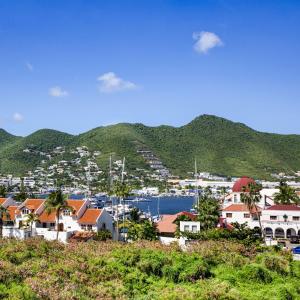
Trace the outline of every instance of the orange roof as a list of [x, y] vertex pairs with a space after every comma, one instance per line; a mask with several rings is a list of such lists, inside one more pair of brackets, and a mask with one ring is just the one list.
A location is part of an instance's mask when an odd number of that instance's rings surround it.
[[48, 223], [51, 222], [49, 223], [54, 223], [56, 220], [56, 213], [57, 212], [53, 211], [49, 214], [48, 214], [45, 209], [39, 217], [40, 222]]
[[74, 210], [74, 214], [77, 214], [81, 207], [84, 205], [85, 201], [86, 200], [67, 200], [68, 205], [72, 207], [75, 211]]
[[25, 207], [29, 209], [34, 211], [34, 212], [46, 201], [43, 199], [27, 199], [21, 206], [21, 207]]
[[7, 199], [8, 198], [0, 198], [0, 205], [2, 205]]
[[98, 209], [92, 209], [90, 208], [86, 210], [81, 218], [78, 220], [79, 224], [96, 224], [97, 219], [98, 219], [101, 214], [102, 210]]
[[191, 220], [195, 220], [196, 218], [197, 217], [193, 214], [188, 212], [183, 211], [173, 215], [161, 215], [161, 219], [158, 223], [157, 221], [157, 228], [158, 232], [163, 233], [175, 233], [176, 229], [177, 229], [177, 225], [174, 223], [176, 219], [180, 216], [185, 215], [191, 219]]
[[161, 219], [157, 224], [157, 228], [158, 232], [163, 233], [161, 232], [168, 233], [175, 233], [177, 226], [174, 222], [177, 218], [177, 214], [173, 215], [163, 215], [162, 214]]
[[[229, 206], [223, 209], [223, 211], [232, 212], [249, 212], [249, 210], [247, 206], [248, 205], [246, 205], [242, 203], [243, 204], [232, 204]], [[256, 213], [256, 210], [253, 208], [251, 212], [252, 213]], [[257, 206], [258, 213], [259, 212], [261, 211], [261, 208]]]
[[4, 214], [3, 219], [5, 221], [14, 221], [15, 219], [16, 211], [18, 207], [16, 206], [9, 206], [7, 209], [7, 211], [10, 217], [9, 216], [9, 220]]

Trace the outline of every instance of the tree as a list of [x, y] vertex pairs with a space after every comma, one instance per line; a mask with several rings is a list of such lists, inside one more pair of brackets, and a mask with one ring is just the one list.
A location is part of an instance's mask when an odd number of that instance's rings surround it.
[[262, 188], [262, 186], [256, 183], [249, 183], [247, 186], [243, 187], [243, 192], [241, 195], [241, 200], [247, 207], [250, 213], [254, 211], [259, 223], [259, 225], [261, 232], [262, 237], [264, 238], [264, 233], [261, 222], [260, 213], [258, 210], [258, 206], [257, 205], [260, 201], [261, 200], [261, 196], [260, 192]]
[[157, 230], [155, 224], [147, 220], [146, 221], [139, 223], [129, 222], [131, 221], [126, 222], [122, 227], [127, 230], [127, 239], [132, 240], [130, 241], [145, 240], [151, 240], [149, 241], [157, 240]]
[[195, 207], [198, 213], [198, 221], [200, 221], [200, 223], [201, 229], [206, 230], [211, 229], [216, 227], [219, 221], [220, 213], [220, 206], [218, 200], [213, 197], [210, 189], [206, 189], [202, 194], [199, 199], [198, 201], [198, 205]]
[[15, 195], [14, 199], [21, 202], [25, 201], [28, 197], [28, 195], [25, 188], [24, 183], [24, 177], [23, 179], [22, 177], [20, 186], [19, 191], [19, 193]]
[[73, 214], [74, 209], [70, 206], [68, 204], [66, 200], [66, 198], [61, 189], [58, 189], [50, 194], [45, 203], [45, 209], [48, 215], [54, 212], [56, 213], [56, 227], [57, 233], [56, 240], [58, 240], [59, 232], [59, 222], [60, 212], [63, 210], [67, 209], [71, 211]]
[[6, 197], [7, 190], [6, 186], [2, 185], [0, 187], [0, 197], [4, 197], [2, 198]]
[[[123, 200], [131, 195], [131, 188], [124, 182], [116, 182], [114, 186], [114, 194], [119, 200], [121, 202], [122, 198]], [[117, 217], [116, 225], [117, 229], [116, 231], [117, 235], [117, 241], [119, 238], [119, 224], [118, 207], [118, 203], [117, 205], [117, 209], [116, 213]], [[124, 219], [123, 221], [125, 221]]]
[[136, 223], [138, 222], [140, 217], [140, 213], [138, 208], [134, 207], [130, 212], [130, 217], [131, 221]]
[[7, 209], [5, 207], [1, 206], [0, 207], [0, 238], [4, 237], [3, 236], [3, 220], [4, 218], [9, 219], [10, 219], [10, 216]]
[[39, 220], [39, 218], [37, 214], [33, 213], [29, 213], [26, 217], [26, 224], [27, 226], [30, 225], [31, 236], [32, 236], [33, 224], [34, 222], [38, 222]]
[[281, 180], [278, 189], [279, 187], [279, 192], [275, 194], [274, 201], [277, 204], [299, 204], [300, 202], [300, 200], [296, 193], [294, 189], [288, 185], [285, 181]]

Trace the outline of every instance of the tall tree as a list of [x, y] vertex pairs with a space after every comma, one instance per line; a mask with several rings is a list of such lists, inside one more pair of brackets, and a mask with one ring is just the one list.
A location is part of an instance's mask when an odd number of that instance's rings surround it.
[[205, 189], [207, 190], [203, 191], [198, 201], [198, 205], [195, 207], [198, 213], [198, 219], [200, 222], [201, 229], [206, 230], [211, 229], [216, 227], [219, 221], [220, 213], [220, 206], [219, 201], [212, 196], [212, 193], [210, 189]]
[[6, 186], [2, 185], [0, 185], [0, 197], [6, 197], [7, 190]]
[[298, 204], [300, 203], [300, 199], [297, 195], [294, 189], [285, 182], [286, 181], [281, 180], [278, 189], [279, 187], [279, 192], [275, 194], [274, 201], [277, 204]]
[[25, 201], [28, 197], [28, 196], [24, 183], [24, 178], [21, 178], [21, 183], [19, 188], [19, 192], [15, 195], [14, 199], [21, 202]]
[[247, 207], [250, 213], [254, 213], [252, 212], [254, 211], [259, 223], [259, 225], [261, 232], [262, 237], [264, 238], [264, 232], [262, 227], [261, 220], [260, 212], [259, 212], [257, 204], [261, 201], [261, 196], [260, 192], [262, 188], [263, 187], [259, 184], [255, 183], [249, 183], [247, 186], [243, 187], [243, 191], [241, 195], [241, 200]]
[[34, 222], [38, 222], [39, 220], [39, 218], [37, 214], [33, 213], [29, 213], [26, 217], [26, 221], [27, 227], [29, 224], [30, 228], [31, 234], [32, 237], [33, 231], [33, 224]]
[[[128, 185], [124, 182], [116, 182], [114, 186], [114, 195], [118, 198], [120, 203], [123, 200], [131, 195], [131, 189], [129, 185]], [[117, 216], [116, 227], [117, 227], [116, 231], [117, 235], [117, 241], [119, 237], [119, 224], [118, 207], [118, 203], [117, 205], [117, 210], [116, 212]]]
[[56, 217], [56, 227], [57, 233], [56, 240], [58, 240], [59, 234], [59, 226], [60, 212], [63, 210], [67, 209], [72, 212], [75, 210], [70, 206], [68, 204], [66, 198], [61, 189], [58, 189], [50, 194], [45, 203], [45, 209], [48, 214], [50, 214], [55, 211]]
[[3, 236], [3, 220], [4, 218], [9, 219], [10, 219], [10, 216], [7, 209], [5, 207], [1, 206], [0, 207], [0, 238], [4, 237]]

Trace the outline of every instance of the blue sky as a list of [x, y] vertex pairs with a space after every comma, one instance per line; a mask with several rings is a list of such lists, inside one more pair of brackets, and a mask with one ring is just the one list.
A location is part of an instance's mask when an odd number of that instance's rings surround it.
[[300, 1], [253, 0], [249, 1], [204, 1], [115, 0], [104, 1], [54, 0], [34, 1], [0, 0], [0, 126], [13, 134], [26, 135], [40, 128], [51, 128], [76, 134], [98, 126], [121, 122], [140, 122], [153, 126], [163, 124], [178, 126], [185, 124], [200, 114], [213, 114], [244, 123], [257, 130], [282, 133], [300, 133], [299, 115], [300, 111]]

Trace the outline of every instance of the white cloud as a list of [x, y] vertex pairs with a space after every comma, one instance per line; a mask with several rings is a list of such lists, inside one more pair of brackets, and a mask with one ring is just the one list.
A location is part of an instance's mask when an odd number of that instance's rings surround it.
[[137, 89], [137, 85], [132, 82], [128, 81], [127, 81], [119, 77], [113, 72], [108, 72], [98, 77], [97, 80], [100, 82], [99, 87], [100, 92], [109, 93], [125, 90], [132, 90]]
[[27, 69], [31, 72], [33, 72], [34, 68], [32, 64], [30, 62], [26, 62], [25, 65]]
[[59, 86], [55, 86], [49, 89], [49, 95], [53, 97], [65, 97], [69, 95], [68, 91], [64, 90], [60, 87]]
[[24, 119], [23, 115], [17, 112], [15, 114], [14, 112], [13, 119], [15, 122], [22, 122]]
[[223, 42], [221, 40], [215, 33], [211, 32], [201, 31], [202, 32], [197, 32], [193, 33], [193, 39], [197, 41], [196, 42], [194, 45], [194, 49], [199, 53], [203, 53], [204, 54], [208, 53], [209, 50], [216, 47], [224, 45], [223, 44]]

